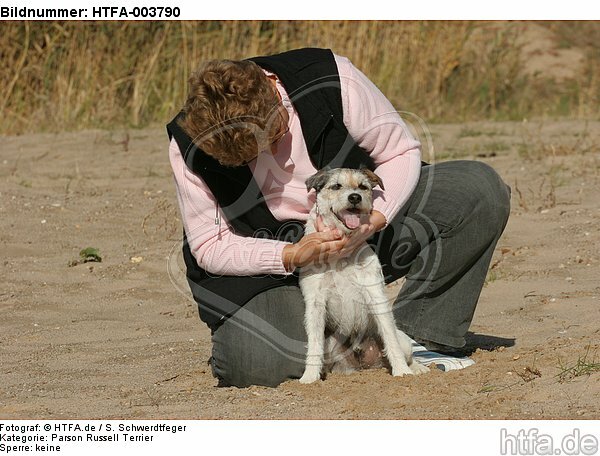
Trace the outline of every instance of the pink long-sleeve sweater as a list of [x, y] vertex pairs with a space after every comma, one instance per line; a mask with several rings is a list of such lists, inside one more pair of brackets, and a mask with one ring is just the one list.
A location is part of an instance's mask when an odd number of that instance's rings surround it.
[[[393, 106], [374, 84], [346, 58], [335, 55], [335, 60], [339, 73], [345, 126], [358, 145], [368, 151], [376, 164], [376, 172], [384, 183], [385, 191], [375, 189], [373, 207], [385, 215], [388, 221], [392, 219], [414, 190], [420, 174], [420, 143], [414, 139]], [[200, 266], [211, 273], [222, 275], [287, 274], [282, 262], [282, 251], [287, 243], [275, 240], [251, 238], [237, 235], [231, 231], [223, 214], [207, 185], [187, 168], [174, 138], [170, 144], [169, 151], [183, 223], [191, 251]], [[277, 144], [277, 152], [263, 151], [249, 165], [256, 181], [265, 197], [267, 206], [277, 220], [306, 220], [315, 200], [314, 191], [307, 193], [305, 180], [316, 172], [309, 157], [298, 117], [283, 86], [277, 81], [277, 87], [289, 115], [289, 131]]]

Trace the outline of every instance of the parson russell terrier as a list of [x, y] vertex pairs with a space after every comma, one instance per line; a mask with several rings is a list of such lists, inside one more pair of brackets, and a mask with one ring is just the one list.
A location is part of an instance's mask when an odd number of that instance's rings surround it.
[[[396, 328], [392, 312], [392, 304], [384, 293], [384, 279], [378, 257], [366, 242], [349, 256], [325, 263], [312, 265], [300, 268], [299, 283], [306, 304], [305, 323], [308, 340], [305, 370], [300, 383], [311, 383], [320, 379], [323, 371], [353, 371], [364, 363], [373, 365], [373, 359], [368, 360], [369, 354], [376, 353], [375, 357], [380, 359], [380, 351], [385, 354], [393, 377], [428, 372], [427, 367], [413, 360], [410, 339], [406, 334]], [[382, 180], [369, 169], [354, 169], [340, 168], [331, 170], [323, 170], [306, 180], [307, 190], [315, 189], [317, 197], [306, 224], [305, 234], [316, 232], [316, 220], [319, 215], [325, 226], [338, 229], [342, 234], [349, 235], [363, 223], [367, 223], [372, 210], [373, 190], [377, 185], [383, 189]]]

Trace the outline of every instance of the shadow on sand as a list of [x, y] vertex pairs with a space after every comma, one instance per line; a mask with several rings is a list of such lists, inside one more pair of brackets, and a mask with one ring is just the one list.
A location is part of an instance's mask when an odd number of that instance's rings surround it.
[[515, 338], [506, 338], [483, 334], [479, 334], [471, 332], [468, 332], [465, 337], [466, 341], [466, 344], [464, 348], [465, 355], [469, 356], [478, 349], [488, 351], [492, 351], [500, 347], [511, 347], [515, 345]]

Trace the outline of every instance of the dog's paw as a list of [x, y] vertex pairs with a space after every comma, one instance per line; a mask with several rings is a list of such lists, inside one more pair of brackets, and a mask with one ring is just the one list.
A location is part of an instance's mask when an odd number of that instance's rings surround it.
[[429, 368], [426, 366], [414, 360], [410, 366], [411, 371], [416, 375], [417, 375], [429, 372]]
[[404, 366], [400, 368], [396, 368], [392, 369], [392, 376], [396, 377], [400, 377], [406, 375], [413, 375], [413, 372], [408, 366], [404, 367]]
[[307, 384], [313, 383], [319, 380], [320, 380], [320, 372], [316, 370], [306, 370], [303, 375], [300, 379], [300, 383]]

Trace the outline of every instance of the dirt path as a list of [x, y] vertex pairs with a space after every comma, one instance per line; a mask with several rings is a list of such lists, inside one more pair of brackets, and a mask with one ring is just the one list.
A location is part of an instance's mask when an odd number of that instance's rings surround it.
[[[167, 144], [163, 127], [125, 132], [88, 131], [79, 133], [41, 134], [0, 138], [0, 240], [2, 284], [0, 288], [0, 418], [507, 418], [600, 418], [600, 280], [600, 123], [562, 122], [482, 123], [431, 126], [438, 160], [465, 158], [483, 160], [495, 167], [513, 188], [512, 215], [498, 249], [472, 325], [469, 342], [476, 365], [462, 371], [396, 379], [383, 370], [361, 372], [350, 376], [331, 375], [326, 382], [307, 386], [291, 381], [275, 389], [256, 387], [245, 389], [217, 388], [206, 362], [209, 356], [209, 332], [198, 319], [182, 276], [177, 239], [181, 230], [167, 155]], [[84, 247], [98, 247], [104, 261], [68, 266]]]

